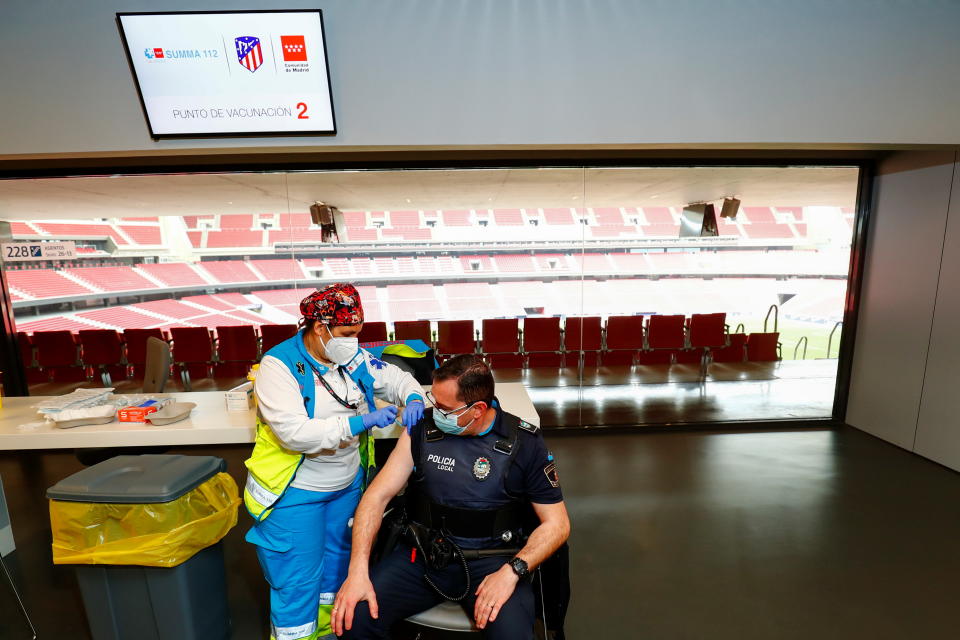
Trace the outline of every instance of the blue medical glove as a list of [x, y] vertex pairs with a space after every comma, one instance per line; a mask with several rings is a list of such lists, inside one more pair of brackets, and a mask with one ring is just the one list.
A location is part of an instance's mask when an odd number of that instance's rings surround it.
[[356, 416], [350, 420], [351, 432], [356, 435], [365, 430], [375, 427], [386, 427], [392, 424], [396, 419], [398, 411], [397, 407], [392, 405], [388, 405], [376, 411], [360, 416]]
[[408, 401], [402, 416], [402, 423], [409, 434], [413, 426], [419, 422], [423, 415], [424, 411], [424, 404], [422, 400], [418, 399]]

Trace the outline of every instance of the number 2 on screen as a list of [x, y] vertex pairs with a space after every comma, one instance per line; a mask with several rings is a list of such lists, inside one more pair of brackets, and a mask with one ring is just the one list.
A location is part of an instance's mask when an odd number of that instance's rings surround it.
[[309, 116], [307, 114], [307, 104], [303, 102], [299, 102], [296, 106], [300, 110], [297, 117], [299, 119], [309, 119]]

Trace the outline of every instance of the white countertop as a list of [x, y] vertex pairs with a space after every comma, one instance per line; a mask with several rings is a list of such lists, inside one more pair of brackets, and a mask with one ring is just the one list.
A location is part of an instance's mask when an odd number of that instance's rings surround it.
[[[47, 397], [5, 397], [0, 412], [0, 450], [57, 449], [65, 448], [196, 445], [253, 443], [255, 428], [255, 411], [227, 411], [223, 392], [186, 392], [163, 394], [182, 402], [193, 402], [197, 405], [187, 419], [169, 425], [157, 426], [147, 423], [129, 423], [116, 421], [101, 425], [90, 425], [64, 429], [58, 428], [49, 423], [31, 427], [30, 423], [44, 422], [34, 407]], [[539, 417], [522, 383], [501, 383], [496, 386], [496, 395], [506, 410], [533, 424], [539, 425]], [[376, 438], [398, 438], [400, 426], [373, 430]]]

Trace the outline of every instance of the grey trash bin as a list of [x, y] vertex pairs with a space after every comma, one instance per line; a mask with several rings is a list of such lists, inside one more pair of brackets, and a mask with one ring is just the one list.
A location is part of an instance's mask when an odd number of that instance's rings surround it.
[[[186, 561], [172, 568], [138, 566], [76, 565], [76, 572], [93, 640], [217, 640], [231, 637], [222, 543], [218, 542], [200, 551]], [[52, 500], [95, 503], [144, 504], [169, 502], [187, 493], [226, 468], [225, 462], [220, 458], [209, 456], [153, 455], [132, 456], [115, 457], [71, 475], [47, 490], [47, 497]]]

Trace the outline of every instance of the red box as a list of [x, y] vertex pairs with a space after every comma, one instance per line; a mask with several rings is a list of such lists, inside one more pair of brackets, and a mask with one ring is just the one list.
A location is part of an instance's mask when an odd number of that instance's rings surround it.
[[130, 406], [119, 409], [117, 413], [118, 420], [122, 422], [145, 422], [148, 415], [159, 410], [162, 405], [153, 401], [152, 403], [146, 406], [142, 405], [138, 406]]

